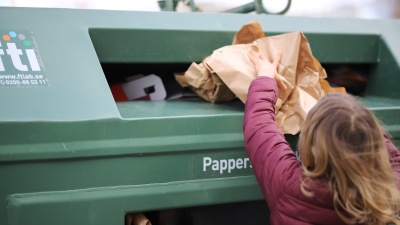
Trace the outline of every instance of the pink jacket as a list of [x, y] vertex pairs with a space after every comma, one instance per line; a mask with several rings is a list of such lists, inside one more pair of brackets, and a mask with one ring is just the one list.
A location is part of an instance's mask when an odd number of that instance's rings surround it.
[[[291, 148], [280, 131], [275, 121], [275, 106], [278, 90], [276, 82], [272, 78], [266, 77], [258, 77], [251, 83], [245, 107], [244, 120], [243, 126], [245, 143], [245, 147], [253, 167], [254, 172], [271, 212], [270, 219], [270, 223], [275, 225], [288, 224], [330, 224], [335, 225], [344, 224], [339, 218], [336, 213], [333, 206], [333, 197], [329, 190], [326, 182], [322, 182], [315, 181], [312, 187], [316, 197], [309, 198], [303, 195], [300, 189], [300, 178], [302, 171], [301, 163], [297, 159]], [[400, 153], [385, 134], [387, 146], [390, 152], [392, 167], [398, 182], [397, 184], [400, 189]]]

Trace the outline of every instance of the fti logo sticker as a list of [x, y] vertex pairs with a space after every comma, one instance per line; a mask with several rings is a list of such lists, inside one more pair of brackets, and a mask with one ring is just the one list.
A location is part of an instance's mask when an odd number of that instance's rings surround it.
[[0, 87], [10, 87], [33, 86], [48, 86], [48, 81], [44, 74], [45, 70], [32, 34], [30, 31], [6, 31], [0, 30]]

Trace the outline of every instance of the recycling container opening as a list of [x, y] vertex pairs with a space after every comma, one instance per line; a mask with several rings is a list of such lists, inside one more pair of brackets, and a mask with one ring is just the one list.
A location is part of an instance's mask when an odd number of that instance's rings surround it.
[[[133, 29], [90, 28], [89, 33], [106, 78], [111, 88], [117, 83], [125, 82], [135, 76], [153, 74], [159, 76], [167, 91], [166, 100], [176, 99], [176, 93], [180, 93], [180, 97], [187, 95], [191, 101], [195, 100], [201, 102], [201, 99], [188, 89], [181, 88], [174, 78], [174, 73], [181, 73], [187, 70], [192, 62], [200, 62], [216, 49], [231, 44], [235, 33], [230, 31], [168, 30]], [[377, 96], [400, 95], [395, 87], [382, 89], [383, 82], [378, 78], [384, 73], [388, 75], [385, 71], [386, 67], [398, 68], [389, 49], [379, 35], [371, 34], [343, 34], [305, 33], [314, 55], [321, 63], [327, 72], [331, 86], [340, 86], [345, 87], [348, 93], [362, 97]], [[157, 87], [152, 85], [143, 88], [145, 94], [157, 92]], [[126, 108], [128, 104], [138, 104], [131, 102], [127, 103], [119, 103], [116, 105]], [[269, 37], [280, 33], [268, 33]], [[144, 100], [136, 95], [138, 100]]]

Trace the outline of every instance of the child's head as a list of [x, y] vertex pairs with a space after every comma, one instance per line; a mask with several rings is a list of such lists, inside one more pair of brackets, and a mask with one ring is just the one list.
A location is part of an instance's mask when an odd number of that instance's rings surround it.
[[352, 96], [341, 94], [330, 94], [323, 97], [309, 113], [302, 127], [299, 139], [299, 152], [302, 160], [304, 176], [302, 186], [303, 193], [310, 195], [313, 191], [307, 189], [307, 181], [316, 178], [326, 179], [333, 194], [335, 207], [340, 217], [346, 222], [369, 223], [379, 224], [383, 221], [391, 221], [399, 208], [399, 194], [396, 187], [389, 160], [388, 151], [386, 147], [381, 128], [374, 115]]
[[[345, 167], [353, 165], [343, 165], [344, 160], [348, 161], [351, 157], [354, 164], [361, 160], [359, 163], [367, 163], [371, 166], [381, 163], [380, 158], [384, 157], [388, 168], [390, 168], [387, 151], [385, 145], [381, 129], [373, 114], [352, 96], [341, 94], [330, 94], [323, 97], [310, 111], [302, 127], [299, 143], [300, 154], [303, 164], [312, 177], [318, 177], [334, 169], [340, 174], [350, 172]], [[363, 172], [358, 170], [354, 172]], [[344, 169], [344, 171], [339, 170]]]

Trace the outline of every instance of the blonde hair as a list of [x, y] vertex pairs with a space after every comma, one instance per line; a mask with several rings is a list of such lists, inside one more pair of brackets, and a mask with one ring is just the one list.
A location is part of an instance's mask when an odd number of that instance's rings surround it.
[[391, 223], [400, 224], [396, 217], [400, 209], [400, 197], [390, 163], [388, 150], [387, 150], [380, 125], [374, 115], [352, 96], [341, 94], [330, 94], [323, 97], [309, 113], [301, 129], [298, 146], [303, 168], [303, 173], [301, 189], [305, 195], [311, 197], [313, 193], [309, 185], [312, 179], [327, 179], [332, 196], [335, 210], [340, 218], [347, 224], [384, 224]]

